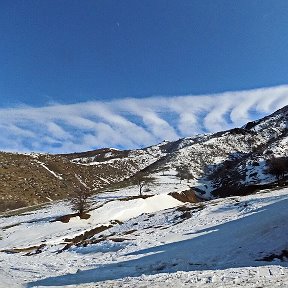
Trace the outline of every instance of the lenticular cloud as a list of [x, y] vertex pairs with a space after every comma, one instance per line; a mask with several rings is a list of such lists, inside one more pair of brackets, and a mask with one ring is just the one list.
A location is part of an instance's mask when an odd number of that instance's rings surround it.
[[139, 99], [131, 98], [103, 102], [95, 101], [65, 105], [56, 104], [39, 108], [31, 107], [19, 107], [0, 109], [0, 131], [2, 135], [0, 142], [0, 149], [11, 151], [33, 151], [59, 153], [89, 150], [103, 147], [138, 148], [150, 145], [165, 140], [175, 140], [181, 137], [192, 136], [196, 134], [214, 132], [240, 126], [251, 120], [264, 116], [288, 104], [288, 85], [244, 91], [228, 92], [210, 95], [193, 95], [166, 97], [158, 96]]

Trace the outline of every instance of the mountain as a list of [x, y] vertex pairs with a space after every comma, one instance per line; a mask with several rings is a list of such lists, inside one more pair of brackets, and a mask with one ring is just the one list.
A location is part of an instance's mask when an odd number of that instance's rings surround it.
[[0, 287], [77, 287], [82, 288], [99, 287], [149, 287], [160, 288], [175, 287], [190, 288], [245, 287], [286, 288], [288, 281], [288, 251], [287, 247], [288, 227], [287, 217], [288, 189], [282, 188], [245, 196], [235, 196], [198, 203], [183, 203], [166, 194], [155, 195], [144, 199], [140, 197], [136, 198], [122, 197], [128, 192], [126, 187], [115, 192], [107, 192], [93, 196], [93, 206], [89, 212], [90, 218], [81, 219], [75, 215], [67, 221], [63, 221], [63, 216], [71, 215], [71, 210], [66, 201], [58, 201], [30, 211], [11, 213], [0, 218]]
[[29, 154], [8, 153], [4, 152], [0, 152], [0, 178], [2, 185], [0, 189], [0, 210], [14, 209], [26, 206], [35, 205], [49, 201], [67, 198], [69, 193], [79, 186], [79, 178], [95, 192], [123, 180], [127, 179], [139, 171], [145, 168], [163, 156], [162, 144], [139, 150], [131, 150], [121, 151], [114, 149], [102, 149], [81, 153], [77, 153], [62, 155], [39, 154], [35, 153]]
[[[1, 194], [0, 210], [12, 209], [26, 206], [35, 205], [49, 201], [66, 198], [71, 191], [82, 182], [91, 188], [95, 193], [110, 189], [114, 190], [118, 187], [136, 185], [139, 175], [144, 175], [154, 179], [150, 186], [150, 190], [157, 190], [160, 184], [162, 190], [168, 193], [177, 191], [192, 190], [201, 198], [207, 199], [232, 195], [240, 195], [252, 193], [259, 188], [271, 187], [278, 184], [276, 176], [269, 174], [268, 169], [270, 158], [288, 157], [287, 143], [288, 139], [288, 105], [272, 114], [256, 121], [250, 122], [242, 127], [216, 133], [184, 138], [173, 142], [165, 141], [157, 145], [142, 149], [121, 151], [116, 149], [108, 148], [79, 153], [56, 155], [31, 153], [33, 154], [0, 153], [0, 177], [2, 185], [0, 190]], [[176, 189], [174, 183], [182, 179], [182, 185]]]
[[[241, 127], [217, 133], [185, 138], [172, 142], [165, 142], [143, 149], [122, 151], [108, 148], [80, 153], [58, 155], [1, 153], [1, 165], [0, 170], [1, 184], [2, 210], [25, 206], [32, 206], [0, 213], [0, 264], [0, 287], [177, 287], [248, 287], [287, 287], [288, 279], [287, 215], [288, 187], [282, 187], [287, 181], [287, 106], [269, 116]], [[80, 185], [89, 186], [95, 194], [89, 198], [89, 207], [84, 214], [75, 213], [71, 204], [66, 199], [70, 192], [77, 191]], [[203, 197], [211, 201], [201, 201]]]

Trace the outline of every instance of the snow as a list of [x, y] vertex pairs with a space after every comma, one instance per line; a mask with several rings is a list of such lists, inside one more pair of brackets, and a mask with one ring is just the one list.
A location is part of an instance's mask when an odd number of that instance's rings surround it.
[[[191, 181], [186, 186], [186, 188], [193, 187], [198, 188], [199, 197], [210, 199], [215, 197], [215, 190], [218, 196], [221, 192], [221, 187], [225, 186], [225, 182], [221, 176], [225, 168], [226, 163], [230, 167], [227, 172], [227, 178], [232, 179], [238, 186], [243, 185], [250, 188], [256, 184], [275, 184], [276, 180], [274, 176], [265, 173], [266, 167], [266, 162], [272, 155], [276, 157], [284, 157], [288, 155], [287, 142], [288, 144], [287, 129], [287, 107], [284, 108], [264, 118], [254, 122], [255, 126], [250, 129], [251, 125], [246, 125], [242, 128], [234, 129], [222, 132], [211, 134], [198, 135], [194, 137], [188, 137], [172, 142], [163, 141], [162, 143], [144, 149], [132, 150], [117, 154], [111, 149], [101, 155], [101, 158], [97, 153], [91, 157], [73, 159], [71, 161], [79, 165], [90, 166], [96, 166], [95, 168], [104, 171], [111, 169], [118, 171], [117, 175], [107, 176], [102, 174], [95, 177], [93, 185], [93, 190], [106, 187], [110, 184], [127, 179], [143, 169], [152, 177], [156, 177], [156, 182], [168, 183], [173, 172], [179, 167], [183, 166], [188, 167], [191, 174]], [[162, 184], [162, 188], [165, 193], [173, 192], [173, 185]], [[161, 171], [169, 176], [161, 175]]]
[[[65, 202], [59, 202], [26, 214], [0, 218], [1, 231], [0, 250], [0, 287], [147, 287], [284, 287], [288, 281], [288, 264], [277, 259], [272, 262], [256, 261], [272, 253], [277, 253], [287, 248], [288, 225], [287, 220], [288, 188], [271, 191], [264, 190], [260, 193], [243, 197], [233, 197], [195, 204], [184, 204], [165, 194], [159, 194], [149, 198], [124, 201], [118, 200], [135, 190], [122, 189], [114, 193], [106, 193], [95, 197], [97, 201], [89, 219], [72, 218], [69, 223], [51, 222], [56, 216], [72, 212]], [[101, 225], [111, 225], [112, 227], [91, 239], [102, 240], [86, 246], [73, 246], [69, 249], [57, 254], [65, 246], [64, 239], [73, 237]], [[42, 253], [26, 256], [26, 252], [13, 254], [3, 252], [4, 249], [30, 247], [42, 243], [47, 244]], [[181, 206], [185, 206], [191, 217], [183, 217]], [[112, 224], [114, 220], [120, 220], [122, 224]], [[113, 240], [118, 238], [124, 238], [119, 242]]]
[[[93, 197], [93, 208], [89, 213], [91, 218], [84, 220], [74, 216], [68, 223], [54, 221], [57, 217], [72, 213], [68, 203], [64, 201], [51, 203], [43, 207], [37, 207], [29, 212], [14, 211], [14, 216], [4, 215], [0, 216], [0, 287], [143, 287], [276, 287], [288, 287], [288, 258], [281, 260], [276, 257], [271, 263], [262, 259], [273, 254], [280, 255], [282, 251], [288, 249], [288, 224], [287, 220], [288, 188], [263, 190], [256, 194], [243, 197], [233, 197], [192, 204], [182, 203], [166, 194], [173, 192], [183, 192], [195, 186], [205, 191], [205, 197], [211, 198], [211, 193], [220, 183], [209, 178], [225, 161], [237, 159], [238, 164], [233, 168], [244, 175], [240, 180], [243, 185], [273, 183], [277, 179], [267, 173], [267, 161], [271, 155], [278, 157], [288, 156], [287, 145], [288, 141], [287, 132], [286, 109], [258, 121], [250, 131], [241, 129], [186, 138], [170, 143], [165, 141], [155, 146], [123, 153], [115, 153], [116, 149], [106, 150], [101, 154], [90, 157], [74, 158], [72, 162], [83, 166], [97, 165], [124, 171], [117, 176], [100, 174], [95, 176], [95, 183], [99, 185], [113, 183], [128, 178], [144, 168], [156, 180], [143, 188], [144, 196], [154, 196], [144, 199], [136, 197], [140, 188], [135, 185], [102, 193]], [[180, 182], [177, 172], [177, 166], [188, 166], [194, 178]], [[48, 168], [45, 163], [38, 161], [38, 154], [31, 154], [31, 161], [36, 162], [58, 179], [62, 180], [62, 176]], [[86, 239], [74, 240], [82, 236], [98, 228], [103, 232], [92, 234]], [[80, 183], [86, 185], [82, 178], [77, 176]]]
[[51, 173], [52, 175], [61, 180], [63, 180], [63, 179], [60, 175], [53, 171], [48, 168], [43, 162], [36, 160], [34, 160], [35, 162], [39, 164], [45, 169]]
[[87, 184], [83, 181], [79, 175], [75, 174], [74, 174], [76, 179], [78, 180], [80, 184], [87, 188], [88, 188]]
[[[53, 222], [45, 221], [29, 222], [21, 229], [17, 226], [10, 228], [9, 232], [5, 233], [5, 238], [0, 243], [0, 249], [22, 248], [36, 245], [44, 241], [55, 244], [63, 242], [63, 239], [69, 237], [74, 237], [79, 234], [79, 228], [86, 230], [92, 229], [96, 225], [108, 225], [112, 220], [125, 221], [144, 213], [150, 213], [178, 206], [182, 203], [168, 195], [156, 195], [147, 199], [137, 199], [124, 202], [119, 200], [107, 202], [101, 207], [95, 210], [91, 211], [91, 216], [88, 220], [84, 221], [77, 217], [73, 218], [65, 225], [61, 222]], [[25, 237], [29, 232], [30, 238]], [[67, 230], [71, 231], [68, 235]], [[58, 237], [55, 239], [55, 234]]]

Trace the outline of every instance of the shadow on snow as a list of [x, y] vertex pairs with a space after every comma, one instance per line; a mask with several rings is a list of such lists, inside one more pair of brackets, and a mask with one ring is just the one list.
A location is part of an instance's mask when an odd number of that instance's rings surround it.
[[[191, 235], [191, 239], [181, 241], [141, 250], [125, 255], [128, 256], [137, 256], [140, 258], [109, 264], [99, 265], [98, 267], [73, 274], [51, 277], [28, 283], [27, 287], [42, 286], [56, 286], [73, 285], [120, 279], [126, 277], [137, 277], [143, 274], [150, 275], [161, 273], [169, 273], [179, 271], [195, 271], [211, 269], [211, 270], [233, 268], [237, 268], [251, 266], [261, 266], [271, 264], [270, 262], [256, 261], [273, 252], [287, 249], [288, 229], [288, 223], [287, 219], [288, 209], [288, 199], [284, 199], [257, 210], [242, 218], [235, 220], [200, 231], [197, 234], [191, 233], [185, 235]], [[286, 267], [288, 262], [276, 262]]]

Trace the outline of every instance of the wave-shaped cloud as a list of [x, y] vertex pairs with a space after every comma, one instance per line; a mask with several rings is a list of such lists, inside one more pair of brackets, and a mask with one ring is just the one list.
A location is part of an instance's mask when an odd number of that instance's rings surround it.
[[190, 136], [201, 133], [214, 132], [240, 126], [251, 120], [261, 117], [278, 109], [288, 104], [288, 85], [257, 89], [244, 91], [228, 92], [210, 95], [200, 95], [196, 96], [190, 95], [169, 97], [157, 96], [139, 99], [130, 98], [100, 102], [96, 101], [66, 105], [58, 104], [38, 108], [28, 107], [4, 108], [0, 109], [0, 132], [2, 136], [0, 140], [0, 150], [25, 152], [32, 151], [58, 153], [82, 151], [103, 147], [138, 148], [157, 143], [163, 140], [175, 140], [181, 137]]

